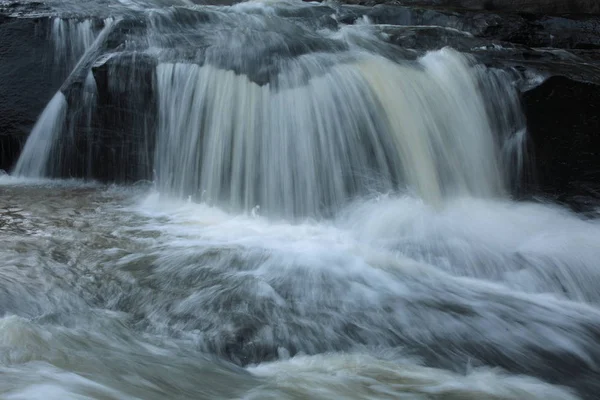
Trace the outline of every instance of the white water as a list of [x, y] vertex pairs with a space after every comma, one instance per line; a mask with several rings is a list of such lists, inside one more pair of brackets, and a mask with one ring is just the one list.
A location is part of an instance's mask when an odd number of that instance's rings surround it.
[[[116, 343], [108, 338], [71, 329], [41, 329], [28, 321], [14, 317], [0, 319], [0, 352], [11, 346], [14, 350], [9, 365], [25, 358], [29, 362], [12, 367], [0, 366], [5, 378], [0, 384], [0, 394], [6, 399], [130, 399], [233, 399], [330, 399], [334, 398], [355, 399], [389, 399], [432, 400], [451, 399], [474, 400], [572, 400], [577, 398], [567, 391], [529, 378], [506, 375], [498, 371], [483, 369], [470, 372], [466, 376], [420, 366], [409, 358], [383, 359], [364, 354], [331, 354], [308, 357], [302, 356], [249, 368], [245, 371], [216, 363], [197, 354], [179, 353], [175, 347], [167, 351], [128, 339], [121, 343]], [[101, 346], [104, 350], [103, 354], [97, 354], [93, 360], [85, 357], [89, 351], [82, 344]], [[111, 357], [121, 357], [122, 365], [115, 365]], [[158, 374], [165, 374], [169, 380], [157, 380]], [[73, 355], [73, 346], [80, 348], [80, 354]], [[50, 347], [54, 349], [54, 356], [47, 356]]]
[[[7, 244], [0, 252], [3, 262], [0, 304], [7, 315], [0, 320], [0, 389], [2, 398], [162, 398], [327, 399], [331, 398], [382, 399], [576, 399], [575, 393], [537, 378], [552, 380], [577, 388], [589, 397], [598, 368], [597, 327], [600, 323], [599, 294], [595, 287], [600, 224], [550, 206], [462, 198], [435, 208], [412, 196], [394, 196], [356, 202], [330, 221], [295, 223], [227, 213], [214, 207], [181, 201], [168, 203], [157, 194], [134, 188], [102, 188], [57, 182], [53, 185], [8, 183], [0, 200], [0, 238]], [[240, 369], [226, 360], [249, 365]]]
[[[379, 358], [364, 354], [331, 354], [308, 357], [302, 356], [249, 368], [245, 371], [211, 361], [199, 354], [179, 352], [175, 346], [167, 350], [141, 343], [130, 337], [118, 342], [97, 334], [88, 334], [76, 329], [41, 328], [28, 321], [15, 317], [0, 318], [0, 353], [4, 364], [0, 369], [5, 378], [0, 383], [0, 394], [6, 399], [132, 399], [246, 399], [387, 399], [435, 400], [448, 399], [477, 400], [572, 400], [578, 398], [567, 391], [530, 378], [506, 375], [498, 371], [481, 369], [462, 375], [420, 366], [408, 357]], [[89, 358], [89, 350], [82, 344], [102, 347], [104, 351]], [[11, 358], [7, 357], [9, 346], [13, 349]], [[114, 358], [120, 358], [121, 364], [114, 363]], [[162, 375], [169, 379], [156, 379]], [[74, 354], [74, 347], [80, 351]]]
[[301, 356], [287, 361], [262, 365], [248, 370], [254, 374], [267, 379], [266, 383], [243, 397], [245, 399], [330, 399], [334, 398], [355, 399], [383, 399], [444, 400], [453, 399], [468, 400], [549, 399], [564, 400], [577, 398], [570, 393], [529, 378], [505, 375], [499, 371], [483, 369], [469, 372], [466, 376], [420, 366], [410, 359], [401, 359], [392, 361], [361, 354], [335, 354], [331, 355], [307, 357]]
[[59, 91], [54, 96], [42, 113], [35, 125], [30, 135], [14, 169], [13, 174], [17, 176], [25, 176], [35, 178], [39, 178], [47, 176], [48, 168], [48, 163], [53, 154], [53, 150], [56, 150], [56, 143], [59, 139], [63, 130], [67, 111], [67, 102], [65, 96]]

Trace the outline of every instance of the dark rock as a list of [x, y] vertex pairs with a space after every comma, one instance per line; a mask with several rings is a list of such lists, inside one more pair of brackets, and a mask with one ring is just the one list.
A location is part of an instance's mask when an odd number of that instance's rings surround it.
[[[457, 30], [434, 26], [385, 26], [380, 30], [386, 34], [386, 39], [390, 43], [405, 49], [413, 49], [422, 52], [440, 49], [444, 47], [449, 46], [461, 52], [469, 52], [478, 47], [483, 48], [494, 45], [490, 41], [478, 38]], [[502, 45], [499, 41], [496, 45]]]
[[530, 47], [548, 47], [570, 49], [595, 49], [600, 48], [600, 16], [548, 16], [510, 13], [482, 12], [441, 8], [411, 7], [383, 4], [364, 10], [365, 14], [376, 24], [387, 24], [403, 26], [410, 25], [418, 25], [437, 26], [451, 28], [466, 32], [483, 39], [494, 40], [523, 45]]
[[542, 194], [580, 209], [596, 205], [600, 200], [600, 85], [577, 82], [564, 77], [557, 76], [549, 79], [538, 87], [523, 94], [523, 104], [527, 119], [527, 124], [532, 146], [532, 154], [537, 183], [532, 192]]
[[553, 76], [564, 76], [576, 81], [592, 83], [600, 85], [600, 61], [586, 52], [582, 53], [551, 49], [533, 49], [519, 46], [503, 47], [496, 47], [487, 45], [481, 47], [463, 51], [470, 53], [480, 62], [490, 67], [513, 70], [533, 79], [532, 83], [518, 82], [520, 90], [525, 91], [538, 84], [541, 78], [547, 78]]
[[371, 5], [384, 3], [388, 4], [392, 3], [409, 6], [424, 6], [450, 8], [457, 9], [497, 11], [518, 13], [549, 14], [596, 14], [600, 13], [600, 3], [595, 0], [397, 0], [393, 1], [385, 0], [349, 0], [345, 2], [353, 4], [362, 4]]
[[[67, 176], [87, 177], [104, 181], [133, 181], [152, 178], [152, 167], [157, 108], [154, 87], [156, 59], [143, 54], [134, 52], [115, 55], [92, 69], [97, 92], [91, 94], [85, 92], [86, 88], [80, 91], [74, 90], [68, 94], [69, 110], [72, 121], [69, 127], [75, 140], [70, 153], [61, 169], [60, 175]], [[80, 101], [87, 96], [94, 96], [93, 101]]]
[[0, 2], [0, 12], [11, 16], [28, 15], [37, 14], [41, 12], [46, 13], [50, 11], [49, 7], [41, 2], [33, 1], [10, 1], [6, 2]]
[[440, 5], [459, 7], [478, 10], [485, 10], [504, 11], [524, 13], [553, 14], [576, 13], [600, 13], [600, 4], [595, 0], [457, 0], [433, 0]]
[[600, 18], [596, 17], [577, 18], [557, 17], [543, 17], [535, 22], [542, 28], [536, 32], [537, 37], [535, 38], [540, 44], [553, 47], [558, 47], [576, 49], [600, 49]]
[[16, 162], [18, 155], [21, 151], [26, 139], [23, 135], [18, 135], [4, 134], [0, 133], [0, 171], [2, 170], [8, 172]]

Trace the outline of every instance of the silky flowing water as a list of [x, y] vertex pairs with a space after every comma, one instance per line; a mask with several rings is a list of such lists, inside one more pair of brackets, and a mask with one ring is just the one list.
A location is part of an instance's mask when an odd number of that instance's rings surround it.
[[595, 386], [600, 314], [597, 260], [600, 225], [550, 205], [458, 199], [437, 210], [415, 197], [395, 194], [356, 202], [330, 221], [292, 224], [255, 215], [233, 215], [205, 205], [164, 199], [147, 187], [107, 187], [73, 181], [25, 182], [3, 177], [0, 229], [2, 244], [0, 346], [1, 367], [0, 394], [6, 399], [57, 398], [254, 398], [560, 399], [577, 398], [574, 391], [549, 384], [554, 381], [588, 391]]
[[[0, 177], [0, 398], [5, 399], [498, 399], [594, 399], [600, 388], [600, 215], [577, 214], [545, 200], [517, 201], [514, 195], [527, 164], [526, 132], [513, 73], [482, 66], [470, 56], [449, 48], [420, 54], [396, 49], [384, 40], [388, 26], [374, 25], [366, 18], [331, 28], [328, 18], [340, 19], [337, 9], [297, 2], [250, 2], [225, 7], [119, 1], [95, 20], [54, 18], [50, 34], [56, 48], [55, 65], [67, 79], [40, 116], [12, 173]], [[119, 106], [139, 108], [125, 136], [107, 139], [102, 110], [103, 96], [119, 98]], [[93, 178], [113, 162], [119, 169], [118, 184], [101, 184]], [[135, 75], [144, 68], [151, 68], [151, 91]], [[111, 154], [98, 154], [99, 142], [111, 140]], [[106, 73], [106, 88], [97, 82]], [[88, 179], [64, 179], [75, 174]]]

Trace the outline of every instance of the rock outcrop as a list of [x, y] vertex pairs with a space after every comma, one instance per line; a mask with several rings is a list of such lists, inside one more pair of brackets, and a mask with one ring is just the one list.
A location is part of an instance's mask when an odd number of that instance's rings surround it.
[[533, 47], [546, 47], [570, 49], [600, 49], [600, 16], [592, 15], [556, 16], [464, 10], [459, 10], [443, 8], [396, 6], [390, 6], [386, 4], [380, 4], [370, 8], [365, 13], [374, 23], [404, 26], [408, 25], [433, 26], [447, 27], [469, 33], [476, 37], [488, 40], [498, 40]]
[[[151, 179], [158, 110], [156, 103], [156, 94], [153, 90], [154, 86], [156, 59], [135, 52], [122, 54], [112, 58], [92, 69], [94, 79], [97, 85], [97, 112], [91, 122], [91, 128], [94, 132], [94, 141], [86, 145], [100, 162], [93, 164], [90, 174], [98, 179], [106, 180], [129, 181], [144, 178]], [[105, 152], [108, 147], [111, 152]]]
[[579, 210], [586, 210], [591, 206], [597, 206], [597, 201], [600, 197], [600, 86], [594, 84], [578, 82], [564, 77], [556, 76], [548, 79], [541, 85], [523, 94], [523, 104], [527, 119], [528, 132], [531, 142], [530, 152], [535, 170], [535, 185], [530, 191], [573, 206]]
[[371, 5], [378, 4], [394, 4], [410, 6], [422, 6], [461, 10], [492, 11], [497, 11], [517, 13], [526, 13], [550, 15], [563, 14], [600, 14], [600, 3], [595, 0], [391, 0], [345, 0], [344, 3], [353, 4]]

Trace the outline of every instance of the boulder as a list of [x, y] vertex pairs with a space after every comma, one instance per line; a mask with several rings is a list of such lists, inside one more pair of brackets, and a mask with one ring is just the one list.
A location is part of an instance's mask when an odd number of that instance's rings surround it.
[[539, 194], [570, 205], [579, 210], [585, 210], [597, 206], [600, 199], [600, 85], [575, 81], [565, 77], [556, 76], [550, 78], [539, 86], [523, 94], [523, 105], [526, 116], [529, 135], [531, 141], [529, 156], [533, 162], [535, 175], [534, 179], [535, 185], [531, 187], [531, 194]]
[[96, 65], [92, 70], [91, 83], [81, 87], [75, 83], [73, 88], [67, 88], [70, 120], [67, 127], [72, 133], [70, 137], [74, 138], [74, 142], [67, 146], [70, 150], [69, 155], [60, 169], [60, 176], [75, 176], [115, 182], [134, 181], [152, 178], [153, 149], [155, 134], [157, 110], [154, 86], [156, 59], [138, 52], [118, 54]]
[[[121, 54], [94, 68], [93, 72], [98, 88], [98, 104], [96, 126], [98, 133], [98, 147], [105, 160], [97, 159], [100, 168], [95, 175], [105, 180], [117, 180], [128, 181], [144, 179], [152, 179], [152, 170], [158, 111], [155, 80], [156, 58], [140, 53], [134, 52]], [[112, 149], [111, 154], [106, 154], [101, 150], [106, 147]]]

